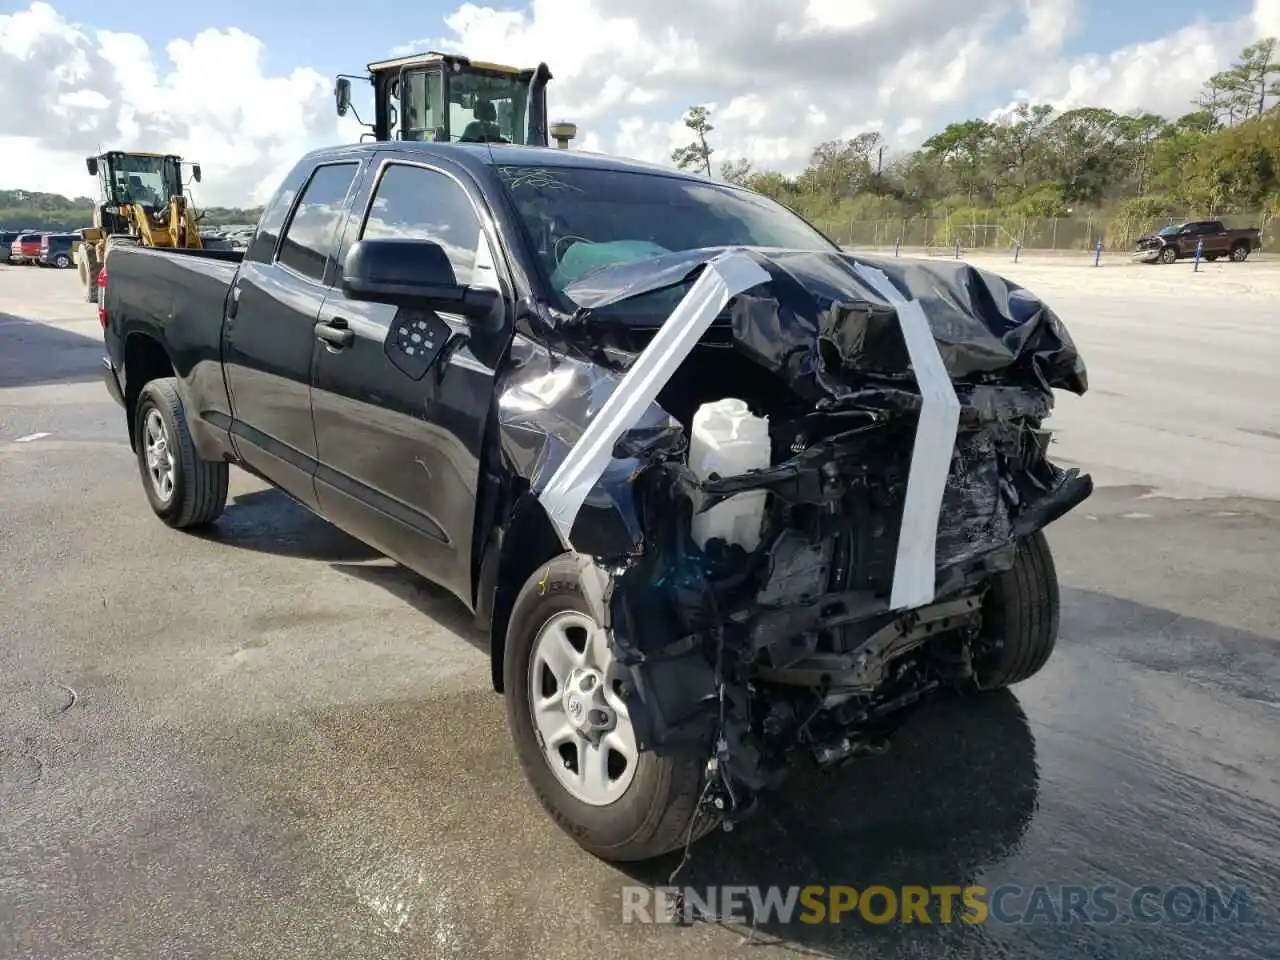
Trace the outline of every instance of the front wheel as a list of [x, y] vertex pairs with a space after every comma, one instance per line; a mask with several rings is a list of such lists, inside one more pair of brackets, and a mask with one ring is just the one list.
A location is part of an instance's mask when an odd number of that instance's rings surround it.
[[1232, 247], [1230, 253], [1230, 260], [1233, 262], [1244, 262], [1249, 255], [1249, 247], [1245, 244], [1241, 243]]
[[639, 750], [628, 712], [628, 671], [614, 659], [606, 632], [593, 619], [574, 560], [567, 553], [541, 566], [523, 587], [514, 604], [504, 648], [504, 682], [510, 727], [519, 761], [540, 802], [556, 823], [584, 849], [608, 861], [643, 861], [678, 849], [709, 831], [716, 823], [699, 810], [705, 759], [663, 757]]
[[210, 524], [223, 512], [228, 494], [229, 467], [226, 462], [204, 460], [195, 448], [174, 378], [153, 380], [142, 388], [137, 407], [135, 434], [139, 469], [148, 499], [155, 514], [172, 528], [185, 529]]
[[1178, 258], [1178, 254], [1177, 249], [1171, 246], [1167, 246], [1161, 251], [1160, 258], [1161, 262], [1165, 264], [1173, 264]]
[[1060, 623], [1060, 595], [1055, 566], [1044, 531], [1038, 531], [1019, 543], [1012, 567], [994, 577], [982, 609], [985, 652], [975, 659], [974, 666], [980, 688], [989, 690], [1004, 688], [1033, 677], [1046, 665], [1055, 647]]

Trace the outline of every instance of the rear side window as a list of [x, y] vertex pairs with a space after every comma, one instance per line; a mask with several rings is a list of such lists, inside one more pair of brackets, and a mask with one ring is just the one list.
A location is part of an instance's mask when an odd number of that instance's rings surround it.
[[303, 191], [292, 218], [285, 231], [278, 258], [280, 263], [305, 276], [318, 281], [323, 280], [328, 259], [334, 252], [337, 228], [344, 218], [347, 194], [358, 170], [358, 162], [318, 166]]
[[285, 220], [297, 195], [296, 189], [291, 185], [280, 189], [262, 214], [258, 227], [252, 238], [251, 244], [244, 259], [269, 264], [273, 258]]

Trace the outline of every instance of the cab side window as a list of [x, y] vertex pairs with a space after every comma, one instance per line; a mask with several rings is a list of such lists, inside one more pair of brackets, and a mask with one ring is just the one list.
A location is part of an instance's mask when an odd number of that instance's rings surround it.
[[323, 281], [329, 258], [335, 253], [337, 227], [343, 222], [346, 209], [346, 198], [359, 167], [356, 162], [323, 165], [317, 168], [304, 189], [297, 207], [285, 231], [277, 262], [315, 281]]
[[472, 283], [481, 231], [481, 222], [464, 189], [450, 177], [434, 170], [393, 163], [386, 168], [377, 186], [360, 239], [421, 239], [433, 241], [443, 247], [453, 267], [457, 284], [467, 285]]

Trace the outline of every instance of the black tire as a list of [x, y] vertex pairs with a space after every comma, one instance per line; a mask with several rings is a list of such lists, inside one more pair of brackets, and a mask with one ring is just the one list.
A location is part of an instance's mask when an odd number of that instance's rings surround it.
[[[176, 529], [189, 529], [206, 525], [217, 519], [224, 510], [228, 494], [229, 466], [225, 461], [205, 461], [196, 450], [187, 423], [174, 378], [152, 380], [143, 387], [137, 405], [135, 428], [138, 466], [145, 491], [154, 513], [168, 525]], [[152, 410], [158, 413], [167, 434], [166, 443], [174, 455], [172, 493], [165, 499], [157, 489], [147, 465], [146, 425]]]
[[66, 269], [71, 266], [70, 258], [65, 254], [60, 254], [55, 257], [54, 264], [58, 269]]
[[1013, 567], [995, 576], [983, 606], [983, 638], [991, 648], [974, 663], [979, 685], [984, 690], [1002, 689], [1031, 678], [1046, 665], [1055, 647], [1060, 623], [1060, 596], [1056, 570], [1048, 543], [1043, 531], [1038, 531], [1019, 543]]
[[660, 757], [649, 751], [640, 752], [633, 778], [617, 801], [597, 807], [580, 801], [564, 788], [550, 768], [533, 721], [529, 692], [529, 673], [534, 641], [543, 625], [558, 613], [571, 610], [591, 616], [574, 561], [567, 553], [539, 567], [522, 588], [514, 604], [506, 636], [503, 668], [509, 727], [523, 771], [540, 802], [557, 824], [585, 850], [607, 861], [630, 862], [648, 860], [676, 850], [708, 833], [717, 824], [713, 818], [698, 809], [704, 783], [705, 759]]
[[97, 274], [99, 267], [95, 257], [91, 253], [84, 251], [78, 256], [76, 266], [81, 282], [84, 301], [90, 303], [98, 303]]
[[1233, 262], [1244, 262], [1248, 257], [1250, 252], [1249, 247], [1246, 243], [1238, 243], [1230, 249], [1230, 260]]
[[1178, 258], [1178, 252], [1176, 248], [1172, 246], [1166, 246], [1161, 251], [1159, 259], [1163, 264], [1173, 264]]

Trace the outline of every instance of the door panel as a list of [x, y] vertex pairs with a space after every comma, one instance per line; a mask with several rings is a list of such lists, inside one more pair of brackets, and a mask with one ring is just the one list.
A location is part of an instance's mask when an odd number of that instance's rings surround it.
[[311, 410], [310, 388], [315, 322], [323, 300], [323, 290], [269, 264], [244, 263], [237, 281], [238, 303], [224, 325], [224, 369], [234, 417], [231, 432], [238, 454], [246, 463], [308, 505], [315, 506], [313, 479], [316, 449]]
[[[470, 602], [470, 558], [475, 499], [485, 415], [491, 399], [493, 371], [479, 362], [469, 348], [467, 324], [460, 318], [351, 301], [335, 294], [321, 307], [321, 323], [341, 317], [354, 336], [350, 347], [337, 349], [318, 339], [315, 345], [314, 411], [319, 463], [316, 479], [320, 507], [327, 518]], [[420, 379], [412, 379], [388, 357], [386, 343], [393, 325], [407, 324], [413, 335], [431, 341], [430, 366]]]
[[281, 235], [280, 254], [253, 251], [257, 259], [244, 261], [229, 295], [223, 329], [223, 361], [233, 417], [231, 431], [238, 455], [250, 466], [309, 506], [317, 506], [314, 485], [316, 445], [311, 409], [311, 387], [316, 321], [325, 296], [329, 257], [336, 247], [336, 231], [360, 166], [357, 161], [321, 165], [312, 173]]
[[[318, 451], [317, 494], [323, 515], [471, 604], [473, 544], [477, 487], [485, 431], [493, 394], [494, 364], [507, 333], [478, 334], [462, 317], [350, 300], [336, 288], [321, 307], [321, 322], [343, 321], [354, 336], [349, 347], [337, 348], [316, 339], [312, 401]], [[494, 249], [468, 192], [456, 178], [423, 166], [391, 163], [373, 188], [370, 214], [359, 236], [430, 239], [446, 248], [460, 284], [500, 286], [490, 251]], [[397, 343], [414, 352], [397, 363]]]
[[1213, 229], [1205, 231], [1203, 251], [1205, 254], [1224, 255], [1229, 252], [1229, 236], [1225, 229]]

